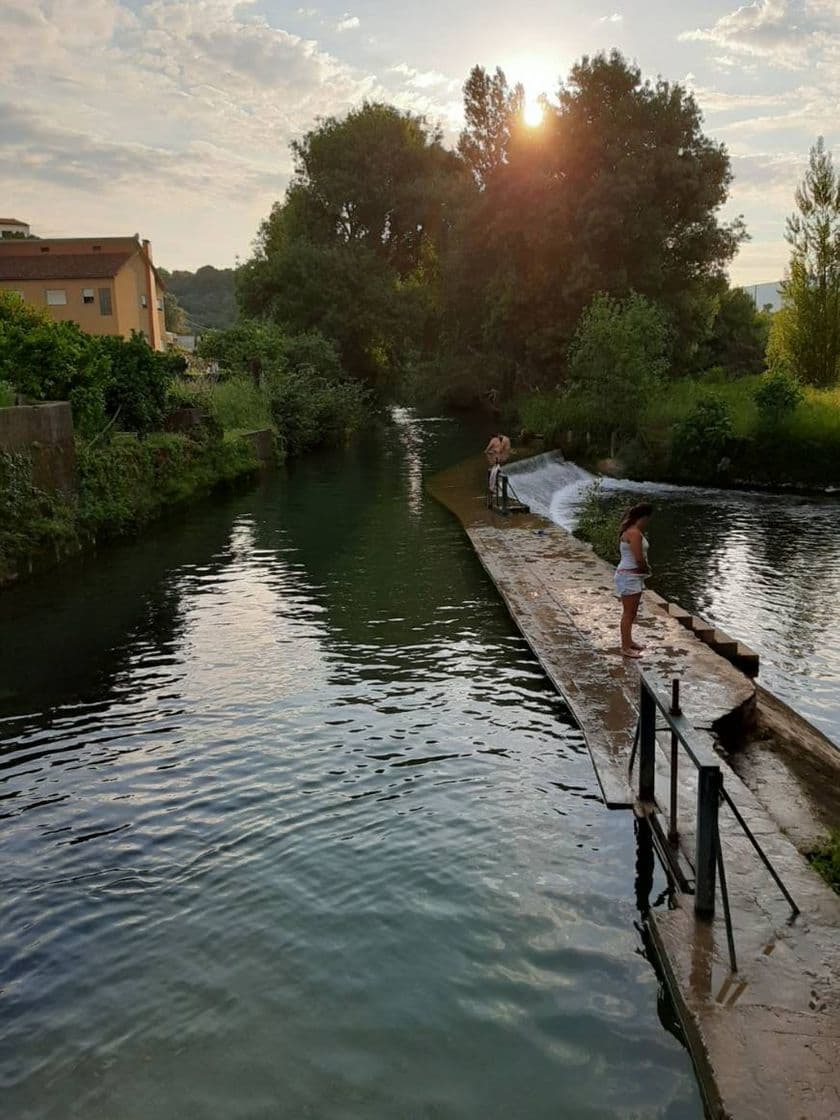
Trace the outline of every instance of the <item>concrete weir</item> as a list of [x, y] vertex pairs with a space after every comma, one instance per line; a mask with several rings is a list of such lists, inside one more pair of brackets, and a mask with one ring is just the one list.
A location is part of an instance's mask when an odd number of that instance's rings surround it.
[[[674, 1001], [710, 1115], [738, 1120], [839, 1120], [840, 1106], [840, 899], [827, 887], [734, 770], [714, 751], [719, 739], [731, 742], [752, 725], [756, 707], [756, 685], [674, 616], [664, 601], [648, 592], [638, 623], [647, 650], [643, 669], [661, 681], [664, 695], [675, 677], [681, 679], [681, 706], [701, 750], [722, 766], [725, 791], [775, 867], [802, 912], [795, 918], [729, 807], [721, 808], [719, 825], [739, 971], [731, 971], [721, 906], [713, 920], [695, 917], [692, 893], [697, 772], [686, 758], [679, 767], [677, 789], [680, 822], [679, 863], [684, 870], [685, 890], [675, 884], [668, 909], [648, 909], [647, 926], [659, 968]], [[429, 491], [460, 519], [485, 569], [495, 583], [523, 635], [581, 726], [607, 807], [632, 809], [643, 819], [649, 810], [637, 803], [628, 769], [638, 716], [639, 664], [620, 657], [611, 568], [564, 529], [533, 515], [501, 516], [485, 506], [486, 464], [480, 457], [434, 477]], [[667, 805], [670, 791], [669, 747], [661, 735], [657, 743], [656, 804]], [[641, 819], [638, 832], [647, 834], [647, 822]]]

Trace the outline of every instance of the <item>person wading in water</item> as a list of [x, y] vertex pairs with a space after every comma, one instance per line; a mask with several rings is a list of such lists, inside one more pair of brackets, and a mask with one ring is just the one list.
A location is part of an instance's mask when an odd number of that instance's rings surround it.
[[644, 648], [633, 640], [632, 630], [637, 614], [646, 578], [651, 574], [648, 562], [648, 540], [644, 534], [653, 512], [653, 506], [647, 503], [632, 506], [622, 518], [619, 534], [620, 560], [615, 572], [615, 586], [622, 603], [622, 614], [620, 626], [622, 655], [639, 659]]

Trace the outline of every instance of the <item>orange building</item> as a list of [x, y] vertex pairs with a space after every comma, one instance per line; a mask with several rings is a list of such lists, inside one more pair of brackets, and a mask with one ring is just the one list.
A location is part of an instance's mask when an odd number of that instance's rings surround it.
[[15, 291], [28, 303], [45, 309], [56, 321], [74, 321], [85, 331], [94, 335], [120, 335], [128, 339], [133, 331], [140, 331], [154, 349], [163, 350], [166, 336], [163, 302], [164, 285], [152, 262], [150, 242], [135, 237], [102, 238], [20, 239], [0, 240], [0, 290]]

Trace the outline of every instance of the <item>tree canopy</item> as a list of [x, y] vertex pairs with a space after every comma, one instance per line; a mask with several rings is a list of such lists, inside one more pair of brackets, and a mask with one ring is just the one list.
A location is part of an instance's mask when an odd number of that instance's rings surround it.
[[542, 126], [532, 129], [523, 123], [523, 89], [510, 86], [503, 72], [474, 67], [464, 87], [465, 125], [456, 153], [445, 148], [441, 132], [419, 117], [380, 103], [367, 103], [341, 119], [328, 117], [293, 145], [295, 172], [289, 189], [260, 228], [253, 257], [237, 273], [237, 295], [244, 314], [269, 318], [293, 331], [317, 329], [336, 342], [347, 370], [385, 389], [419, 374], [451, 395], [502, 394], [562, 383], [568, 376], [569, 347], [581, 315], [598, 293], [623, 301], [633, 292], [657, 305], [667, 319], [670, 367], [679, 372], [694, 368], [720, 310], [726, 268], [745, 234], [741, 221], [722, 223], [719, 212], [728, 195], [731, 173], [727, 151], [704, 134], [695, 98], [677, 83], [643, 81], [640, 69], [614, 52], [581, 59], [545, 107]]

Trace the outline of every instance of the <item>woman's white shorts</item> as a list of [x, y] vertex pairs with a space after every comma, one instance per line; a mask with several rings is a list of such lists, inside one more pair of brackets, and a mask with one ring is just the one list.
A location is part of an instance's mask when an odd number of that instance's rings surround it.
[[621, 597], [638, 594], [644, 591], [645, 585], [645, 577], [638, 574], [620, 569], [616, 569], [614, 580], [617, 594]]

